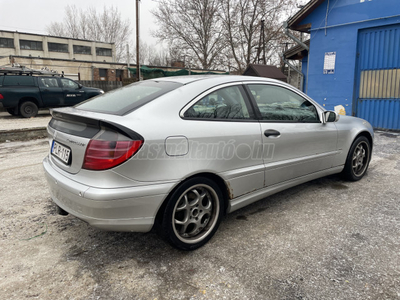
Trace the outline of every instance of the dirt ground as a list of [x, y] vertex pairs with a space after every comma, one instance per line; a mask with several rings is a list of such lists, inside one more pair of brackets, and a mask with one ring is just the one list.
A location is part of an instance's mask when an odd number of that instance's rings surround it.
[[310, 182], [282, 192], [228, 215], [223, 221], [217, 233], [210, 243], [194, 252], [182, 252], [171, 247], [152, 232], [147, 234], [104, 232], [93, 228], [72, 216], [58, 216], [50, 199], [41, 164], [50, 144], [44, 139], [0, 144], [0, 299], [242, 299], [400, 299], [400, 134], [377, 132], [374, 153], [368, 174], [363, 180], [353, 183], [343, 181], [336, 175]]
[[14, 130], [18, 129], [31, 128], [46, 127], [50, 120], [51, 116], [48, 110], [40, 110], [37, 116], [33, 118], [24, 118], [20, 116], [13, 116], [5, 112], [0, 112], [0, 131], [7, 130]]

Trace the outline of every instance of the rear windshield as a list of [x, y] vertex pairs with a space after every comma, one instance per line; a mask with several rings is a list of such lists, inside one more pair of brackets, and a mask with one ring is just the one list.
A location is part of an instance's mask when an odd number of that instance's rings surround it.
[[83, 110], [119, 115], [123, 115], [128, 113], [164, 94], [182, 86], [180, 83], [148, 80], [146, 81], [141, 81], [113, 91], [108, 92], [105, 94], [92, 99], [90, 99], [75, 106], [77, 108]]

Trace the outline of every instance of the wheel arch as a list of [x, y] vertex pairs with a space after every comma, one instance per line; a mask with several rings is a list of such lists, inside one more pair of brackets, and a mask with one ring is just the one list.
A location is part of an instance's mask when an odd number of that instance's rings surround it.
[[18, 107], [19, 107], [25, 102], [30, 101], [36, 104], [36, 105], [39, 109], [41, 107], [39, 102], [37, 98], [30, 96], [26, 96], [28, 97], [24, 97], [20, 98], [20, 99], [18, 103]]
[[366, 131], [361, 131], [363, 132], [358, 133], [353, 140], [352, 142], [353, 144], [355, 140], [361, 136], [363, 136], [367, 138], [370, 144], [371, 150], [372, 152], [373, 146], [373, 138], [370, 132]]
[[165, 210], [167, 204], [171, 196], [178, 187], [182, 184], [190, 179], [198, 177], [204, 177], [209, 179], [213, 181], [217, 184], [221, 191], [223, 195], [224, 207], [224, 216], [228, 209], [232, 193], [230, 192], [229, 185], [225, 180], [216, 174], [207, 172], [198, 173], [186, 178], [175, 185], [173, 189], [169, 193], [167, 197], [164, 200], [162, 204], [159, 208], [156, 215], [155, 223], [161, 224], [162, 222], [163, 214]]

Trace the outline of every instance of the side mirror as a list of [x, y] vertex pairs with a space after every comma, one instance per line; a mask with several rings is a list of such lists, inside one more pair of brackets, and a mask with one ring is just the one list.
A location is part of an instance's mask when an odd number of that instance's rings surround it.
[[324, 111], [323, 114], [323, 123], [333, 122], [337, 122], [339, 119], [339, 114], [334, 111]]
[[84, 86], [82, 84], [78, 83], [79, 90], [80, 89]]

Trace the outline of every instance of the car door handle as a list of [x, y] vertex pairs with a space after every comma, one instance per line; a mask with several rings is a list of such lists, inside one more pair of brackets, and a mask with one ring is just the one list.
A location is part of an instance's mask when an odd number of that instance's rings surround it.
[[264, 131], [264, 135], [267, 137], [278, 137], [280, 136], [280, 132], [276, 130], [270, 129]]

